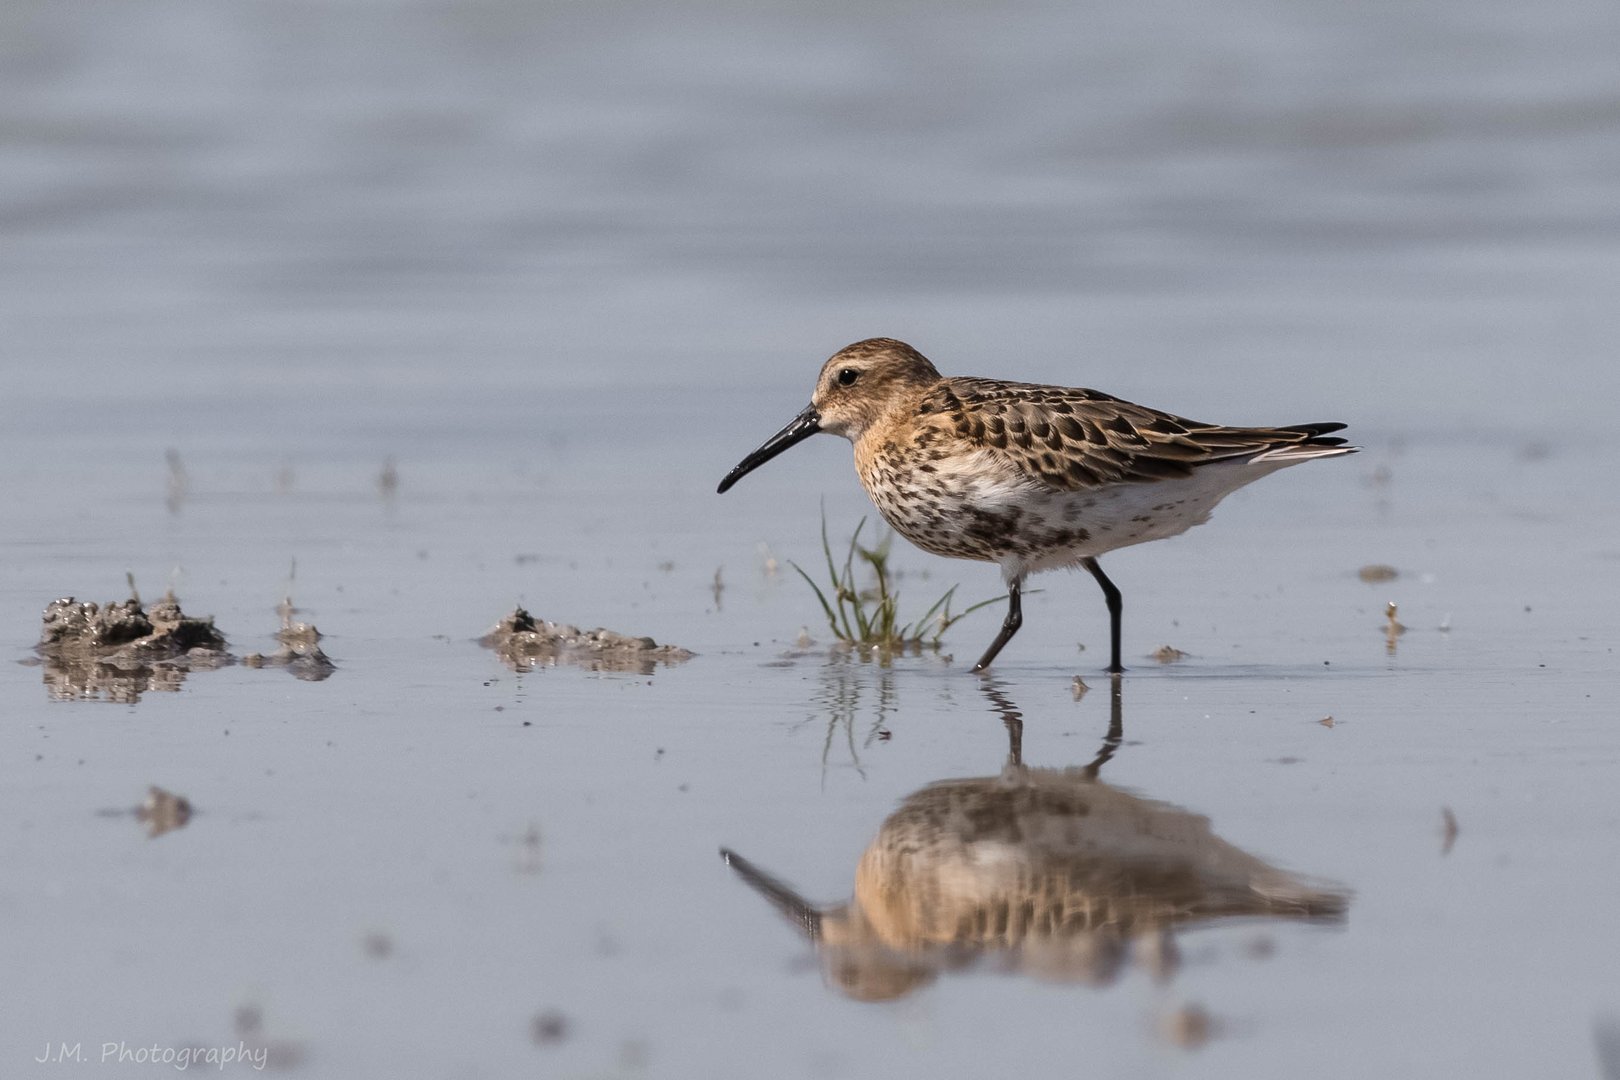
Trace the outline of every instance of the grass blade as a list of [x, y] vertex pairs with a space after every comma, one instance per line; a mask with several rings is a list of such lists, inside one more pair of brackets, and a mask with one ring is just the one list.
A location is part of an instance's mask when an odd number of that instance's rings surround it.
[[[1005, 594], [975, 604], [956, 614], [950, 609], [958, 586], [949, 587], [917, 620], [902, 624], [899, 615], [899, 593], [891, 581], [888, 562], [894, 534], [886, 532], [869, 548], [859, 543], [868, 519], [863, 517], [849, 537], [841, 567], [833, 554], [826, 513], [823, 505], [821, 537], [828, 582], [825, 588], [795, 562], [788, 563], [811, 587], [835, 638], [848, 644], [871, 646], [889, 652], [925, 646], [937, 648], [945, 632], [964, 617], [1007, 598]], [[871, 571], [872, 585], [863, 591], [857, 578], [863, 572], [858, 567]]]
[[822, 607], [829, 624], [831, 630], [835, 637], [840, 637], [838, 624], [833, 611], [822, 591], [812, 578], [798, 565], [790, 560], [789, 565], [810, 585]]

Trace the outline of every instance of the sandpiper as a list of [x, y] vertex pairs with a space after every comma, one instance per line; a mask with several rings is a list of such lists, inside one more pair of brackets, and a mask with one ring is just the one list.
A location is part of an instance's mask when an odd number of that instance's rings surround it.
[[1173, 536], [1207, 520], [1214, 506], [1230, 492], [1279, 469], [1307, 460], [1352, 453], [1359, 449], [1328, 433], [1345, 428], [1340, 422], [1249, 428], [1202, 423], [1134, 404], [1094, 390], [969, 377], [943, 377], [925, 356], [897, 339], [873, 338], [848, 345], [825, 362], [809, 406], [726, 475], [717, 488], [723, 494], [748, 472], [813, 434], [827, 432], [851, 439], [859, 479], [886, 521], [900, 534], [929, 553], [999, 563], [1010, 595], [1005, 623], [973, 670], [984, 671], [1021, 626], [1021, 586], [1030, 573], [1062, 567], [1084, 566], [1102, 588], [1110, 615], [1111, 672], [1121, 672], [1121, 593], [1099, 566], [1097, 556], [1121, 547]]

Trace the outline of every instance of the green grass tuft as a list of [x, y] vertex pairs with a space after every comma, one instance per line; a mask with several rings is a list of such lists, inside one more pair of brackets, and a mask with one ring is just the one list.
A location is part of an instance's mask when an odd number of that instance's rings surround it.
[[[822, 541], [828, 578], [825, 588], [796, 563], [789, 563], [812, 588], [826, 617], [831, 632], [839, 641], [889, 652], [918, 651], [924, 648], [937, 649], [945, 632], [958, 621], [977, 610], [1005, 599], [1005, 595], [982, 601], [954, 614], [950, 608], [957, 586], [949, 588], [919, 618], [903, 624], [898, 620], [899, 595], [891, 579], [888, 563], [893, 534], [888, 531], [874, 547], [861, 546], [860, 538], [867, 520], [863, 517], [849, 540], [841, 565], [836, 561], [828, 533], [825, 512], [822, 516]], [[865, 589], [858, 586], [857, 575], [869, 570], [874, 581]]]

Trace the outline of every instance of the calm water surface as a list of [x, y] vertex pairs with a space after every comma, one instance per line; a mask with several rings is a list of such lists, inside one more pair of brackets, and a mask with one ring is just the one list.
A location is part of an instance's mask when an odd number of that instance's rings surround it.
[[[1611, 916], [1620, 824], [1613, 405], [1620, 396], [1620, 13], [1610, 4], [921, 6], [256, 3], [153, 3], [9, 4], [0, 15], [0, 567], [0, 627], [25, 661], [47, 600], [178, 592], [193, 614], [214, 614], [238, 653], [269, 650], [288, 589], [339, 667], [322, 683], [237, 665], [123, 702], [54, 699], [38, 666], [0, 667], [0, 921], [0, 1075], [169, 1076], [175, 1065], [117, 1059], [134, 1047], [266, 1049], [275, 1068], [314, 1077], [1521, 1076], [1615, 1076], [1620, 958]], [[1232, 497], [1205, 529], [1107, 560], [1126, 597], [1127, 675], [1115, 697], [1100, 670], [1106, 618], [1089, 577], [1047, 575], [989, 683], [966, 674], [1000, 616], [983, 612], [952, 630], [943, 653], [880, 664], [830, 651], [814, 599], [786, 563], [815, 564], [822, 507], [836, 537], [870, 511], [838, 440], [813, 440], [718, 498], [718, 477], [803, 405], [822, 357], [873, 333], [908, 338], [947, 371], [1095, 386], [1184, 414], [1238, 423], [1346, 419], [1365, 454], [1286, 473]], [[654, 636], [700, 655], [647, 676], [561, 667], [514, 673], [472, 640], [519, 601], [544, 617]], [[977, 929], [940, 948], [917, 926], [961, 913], [880, 865], [894, 835], [920, 815], [941, 877], [986, 894]], [[903, 606], [996, 595], [996, 572], [896, 548]], [[155, 839], [128, 813], [152, 783], [187, 795], [198, 813]], [[392, 457], [401, 487], [385, 499], [376, 479]], [[1368, 563], [1397, 566], [1393, 582], [1359, 581]], [[1145, 657], [1163, 643], [1188, 655], [1164, 667]], [[1388, 602], [1409, 631], [1387, 640]], [[169, 496], [174, 449], [187, 483]]]

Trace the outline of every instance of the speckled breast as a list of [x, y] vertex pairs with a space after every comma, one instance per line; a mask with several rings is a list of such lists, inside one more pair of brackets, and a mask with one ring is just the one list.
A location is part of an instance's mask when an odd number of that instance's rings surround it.
[[1022, 482], [1004, 462], [984, 450], [951, 453], [929, 441], [907, 445], [890, 440], [856, 456], [861, 481], [885, 520], [902, 536], [925, 551], [944, 556], [999, 562], [1026, 560], [1084, 543], [1090, 537], [1072, 511]]

